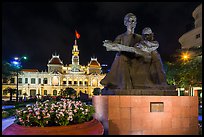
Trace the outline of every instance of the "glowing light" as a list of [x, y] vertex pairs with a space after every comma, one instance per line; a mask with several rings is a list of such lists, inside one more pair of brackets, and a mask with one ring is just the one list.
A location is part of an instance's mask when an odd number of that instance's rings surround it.
[[18, 60], [20, 58], [16, 57], [15, 56], [14, 60]]
[[181, 55], [181, 59], [184, 61], [188, 61], [190, 58], [190, 54], [187, 52], [183, 52]]
[[25, 56], [22, 58], [26, 60], [28, 58]]
[[15, 65], [19, 65], [19, 62], [17, 61], [13, 61], [11, 62]]
[[185, 93], [188, 93], [188, 90], [185, 90]]
[[109, 66], [107, 64], [103, 64], [100, 66]]

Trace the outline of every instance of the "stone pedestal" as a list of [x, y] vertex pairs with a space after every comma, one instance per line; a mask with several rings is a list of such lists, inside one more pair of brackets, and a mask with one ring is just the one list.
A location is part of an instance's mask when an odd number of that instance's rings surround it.
[[120, 95], [113, 95], [111, 96], [93, 96], [92, 101], [93, 99], [93, 104], [96, 109], [96, 113], [95, 113], [94, 117], [103, 123], [104, 128], [109, 135], [198, 135], [199, 131], [198, 130], [198, 98], [194, 96], [158, 96]]

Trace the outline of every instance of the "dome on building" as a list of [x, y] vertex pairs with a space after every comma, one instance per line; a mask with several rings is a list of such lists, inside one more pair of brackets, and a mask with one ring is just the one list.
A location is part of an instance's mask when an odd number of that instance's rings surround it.
[[52, 57], [49, 61], [48, 64], [62, 65], [63, 65], [63, 63], [59, 57], [59, 54], [58, 56], [56, 55], [52, 55]]
[[97, 60], [97, 58], [91, 58], [91, 60], [89, 64], [88, 65], [89, 67], [96, 68], [100, 68], [101, 67], [100, 64]]

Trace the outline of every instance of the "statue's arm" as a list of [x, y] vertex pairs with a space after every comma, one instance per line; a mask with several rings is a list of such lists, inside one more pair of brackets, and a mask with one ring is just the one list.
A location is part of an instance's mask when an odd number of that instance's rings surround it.
[[157, 50], [159, 46], [159, 43], [156, 41], [144, 41], [144, 45], [146, 45], [148, 51], [151, 52]]
[[103, 42], [103, 46], [105, 46], [107, 51], [120, 51], [119, 46], [118, 48], [117, 43], [111, 42], [113, 41], [106, 40], [104, 41]]

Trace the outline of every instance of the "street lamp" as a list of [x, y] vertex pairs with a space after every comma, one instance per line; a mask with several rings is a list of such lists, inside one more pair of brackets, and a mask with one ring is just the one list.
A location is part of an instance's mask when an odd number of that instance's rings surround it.
[[181, 55], [181, 59], [185, 62], [189, 60], [190, 58], [190, 54], [187, 52], [182, 52]]
[[18, 102], [18, 78], [19, 70], [22, 66], [21, 65], [21, 61], [22, 59], [26, 60], [27, 58], [28, 57], [24, 56], [20, 58], [18, 57], [14, 57], [14, 61], [13, 59], [11, 62], [15, 68], [16, 69], [17, 81], [17, 86], [16, 84], [17, 88], [16, 97], [16, 102]]

